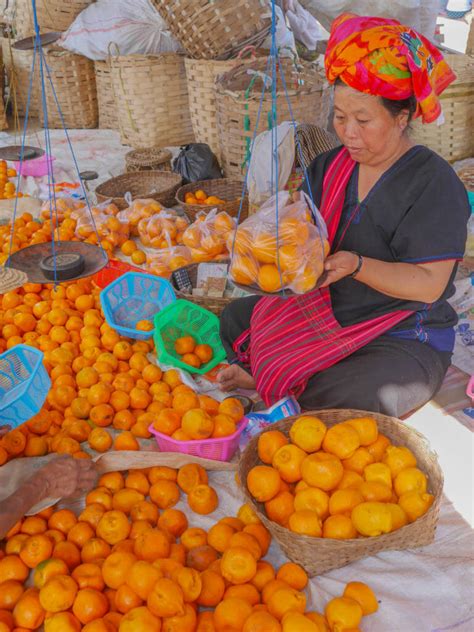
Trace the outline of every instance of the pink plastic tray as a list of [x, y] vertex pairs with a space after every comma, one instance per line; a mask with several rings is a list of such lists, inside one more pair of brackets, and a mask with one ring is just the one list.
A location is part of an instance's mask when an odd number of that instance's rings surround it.
[[19, 161], [14, 163], [17, 171], [23, 176], [42, 177], [48, 174], [51, 170], [52, 163], [56, 160], [54, 157], [45, 154], [38, 158], [30, 160], [26, 160], [21, 164]]
[[155, 436], [160, 451], [165, 452], [177, 452], [208, 459], [223, 461], [230, 461], [235, 453], [239, 445], [239, 437], [250, 421], [244, 416], [239, 423], [237, 431], [233, 434], [227, 437], [213, 439], [186, 441], [180, 441], [173, 439], [169, 436], [159, 432], [151, 425], [148, 430]]

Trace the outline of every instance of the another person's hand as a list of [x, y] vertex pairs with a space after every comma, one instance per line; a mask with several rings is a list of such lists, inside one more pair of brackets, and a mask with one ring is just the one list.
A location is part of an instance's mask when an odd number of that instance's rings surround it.
[[43, 498], [69, 497], [86, 493], [94, 486], [97, 478], [97, 474], [95, 465], [90, 459], [75, 459], [69, 456], [65, 455], [54, 459], [41, 468], [35, 476], [35, 482], [40, 493]]
[[358, 265], [359, 261], [357, 254], [347, 251], [340, 251], [327, 257], [324, 268], [327, 273], [327, 278], [321, 285], [321, 287], [325, 287], [341, 279], [354, 273]]

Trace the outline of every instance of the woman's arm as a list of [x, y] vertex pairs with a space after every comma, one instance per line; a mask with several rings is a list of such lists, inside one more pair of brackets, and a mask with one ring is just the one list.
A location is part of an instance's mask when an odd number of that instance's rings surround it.
[[10, 496], [0, 502], [0, 539], [36, 504], [46, 498], [67, 497], [86, 492], [93, 487], [96, 479], [95, 465], [91, 460], [75, 459], [69, 456], [61, 456], [47, 463], [26, 481]]
[[[423, 264], [397, 263], [391, 263], [369, 258], [363, 257], [362, 265], [355, 279], [384, 294], [395, 298], [432, 304], [442, 295], [447, 285], [455, 264], [455, 260], [440, 261]], [[357, 268], [359, 261], [357, 254], [346, 251], [340, 251], [326, 258], [325, 270], [329, 273], [323, 286], [326, 286], [352, 274]]]

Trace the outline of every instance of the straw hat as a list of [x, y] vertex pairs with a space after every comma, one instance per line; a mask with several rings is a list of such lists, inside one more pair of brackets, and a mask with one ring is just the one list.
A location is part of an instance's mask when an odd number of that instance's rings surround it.
[[0, 266], [0, 294], [3, 294], [7, 292], [18, 288], [22, 286], [28, 282], [28, 278], [25, 272], [12, 268], [6, 267]]

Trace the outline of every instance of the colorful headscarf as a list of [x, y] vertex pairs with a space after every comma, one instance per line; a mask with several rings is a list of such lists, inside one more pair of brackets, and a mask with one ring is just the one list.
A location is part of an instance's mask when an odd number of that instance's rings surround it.
[[423, 36], [409, 27], [401, 25], [397, 20], [378, 17], [364, 17], [349, 13], [341, 15], [333, 22], [325, 59], [326, 74], [330, 83], [334, 83], [338, 77], [347, 85], [362, 92], [395, 100], [400, 100], [415, 96], [418, 106], [415, 116], [421, 115], [424, 123], [434, 122], [441, 115], [441, 107], [438, 97], [456, 77], [438, 49]]

